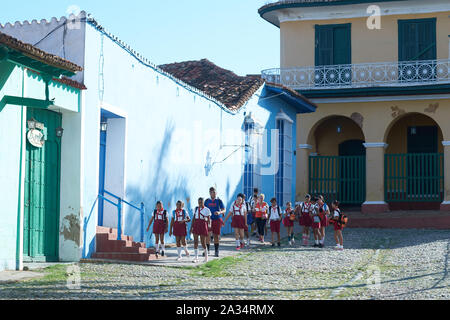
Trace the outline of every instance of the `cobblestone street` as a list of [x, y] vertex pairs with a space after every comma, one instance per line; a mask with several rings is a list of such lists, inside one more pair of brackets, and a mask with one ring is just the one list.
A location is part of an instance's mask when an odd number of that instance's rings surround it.
[[0, 285], [0, 299], [186, 299], [341, 299], [450, 299], [450, 279], [448, 275], [450, 240], [450, 231], [377, 229], [345, 229], [344, 234], [345, 251], [333, 251], [332, 230], [328, 232], [325, 248], [301, 247], [299, 239], [292, 248], [284, 241], [281, 248], [255, 245], [238, 253], [198, 266], [184, 266], [179, 267], [144, 265], [86, 263], [78, 265], [81, 271], [81, 287], [70, 290], [67, 286], [67, 266], [54, 266], [44, 270], [46, 276], [36, 279]]

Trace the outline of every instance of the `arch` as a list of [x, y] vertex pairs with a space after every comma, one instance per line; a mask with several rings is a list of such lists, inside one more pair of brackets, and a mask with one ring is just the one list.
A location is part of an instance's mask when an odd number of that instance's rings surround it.
[[443, 147], [441, 143], [443, 140], [443, 133], [442, 129], [437, 121], [428, 115], [418, 112], [410, 112], [401, 115], [392, 120], [387, 127], [384, 133], [384, 137], [383, 141], [388, 145], [387, 148], [386, 153], [407, 153], [407, 128], [415, 126], [433, 126], [437, 127], [437, 151], [443, 152]]
[[307, 139], [307, 143], [312, 146], [313, 152], [326, 155], [338, 155], [339, 144], [348, 140], [358, 140], [365, 141], [365, 135], [360, 125], [353, 119], [347, 116], [341, 115], [330, 115], [323, 118], [316, 122], [310, 129]]

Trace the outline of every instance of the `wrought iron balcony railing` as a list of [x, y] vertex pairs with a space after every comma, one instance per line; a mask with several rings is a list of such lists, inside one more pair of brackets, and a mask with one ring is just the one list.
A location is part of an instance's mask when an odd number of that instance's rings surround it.
[[284, 85], [296, 90], [307, 89], [332, 89], [347, 88], [411, 86], [450, 83], [450, 60], [427, 60], [423, 61], [391, 62], [366, 63], [342, 65], [334, 65], [303, 67], [270, 69], [262, 71], [262, 76], [266, 81]]

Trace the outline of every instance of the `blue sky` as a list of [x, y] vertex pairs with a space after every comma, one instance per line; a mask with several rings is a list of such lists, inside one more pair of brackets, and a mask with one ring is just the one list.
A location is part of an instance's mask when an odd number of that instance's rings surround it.
[[49, 19], [66, 15], [69, 7], [76, 6], [89, 13], [109, 31], [117, 36], [153, 62], [159, 64], [206, 58], [224, 68], [231, 70], [240, 75], [259, 73], [261, 70], [279, 66], [280, 54], [279, 29], [262, 19], [257, 12], [258, 8], [265, 4], [268, 0], [130, 0], [126, 1], [110, 0], [44, 0], [38, 1], [26, 0], [20, 5], [12, 1], [3, 2], [0, 12], [0, 23], [38, 19]]

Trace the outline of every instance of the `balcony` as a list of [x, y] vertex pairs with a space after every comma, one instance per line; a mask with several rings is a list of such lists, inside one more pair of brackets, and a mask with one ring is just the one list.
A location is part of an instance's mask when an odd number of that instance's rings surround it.
[[403, 87], [418, 86], [450, 83], [450, 60], [424, 60], [424, 61], [390, 62], [363, 63], [359, 64], [317, 66], [269, 69], [262, 71], [262, 78], [271, 83], [281, 84], [297, 90], [338, 89], [366, 88], [373, 87]]

